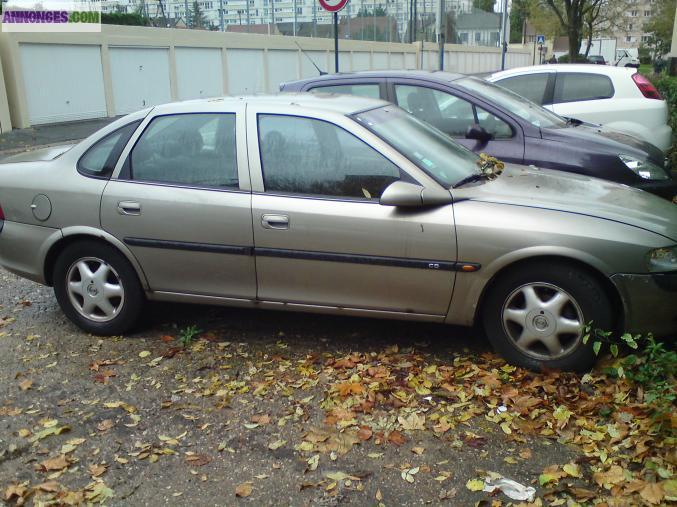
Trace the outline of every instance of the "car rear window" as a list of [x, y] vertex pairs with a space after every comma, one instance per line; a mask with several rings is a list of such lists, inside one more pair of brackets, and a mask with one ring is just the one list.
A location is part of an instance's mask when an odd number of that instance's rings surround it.
[[556, 78], [554, 94], [554, 103], [606, 99], [614, 96], [614, 88], [611, 79], [606, 76], [587, 73], [580, 73], [558, 72]]
[[341, 85], [321, 86], [310, 89], [311, 92], [316, 93], [330, 93], [354, 95], [359, 96], [378, 99], [380, 98], [380, 88], [378, 83], [374, 83], [370, 84], [352, 84], [354, 85], [347, 84]]

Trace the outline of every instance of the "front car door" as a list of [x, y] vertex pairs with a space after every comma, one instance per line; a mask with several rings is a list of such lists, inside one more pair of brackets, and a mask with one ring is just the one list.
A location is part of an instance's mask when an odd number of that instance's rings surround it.
[[556, 72], [552, 70], [541, 71], [509, 76], [493, 82], [498, 85], [526, 98], [537, 104], [552, 110], [552, 101]]
[[247, 132], [253, 193], [252, 203], [259, 300], [314, 306], [426, 315], [435, 320], [446, 314], [455, 277], [452, 265], [457, 258], [452, 205], [404, 210], [379, 204], [379, 196], [388, 184], [401, 179], [430, 186], [438, 184], [377, 137], [351, 119], [337, 113], [313, 114], [290, 105], [258, 107], [250, 104], [247, 111]]
[[152, 291], [162, 293], [217, 296], [239, 299], [254, 299], [256, 294], [251, 215], [251, 198], [247, 162], [243, 104], [228, 108], [217, 101], [203, 103], [197, 111], [192, 104], [161, 106], [145, 119], [123, 153], [113, 177], [104, 190], [101, 207], [101, 226], [127, 245], [139, 261]]
[[[447, 134], [460, 144], [477, 153], [485, 153], [496, 157], [506, 162], [522, 163], [524, 159], [524, 140], [520, 126], [514, 122], [465, 95], [432, 83], [423, 84], [413, 80], [389, 80], [389, 85], [392, 96], [392, 101], [418, 118], [431, 124]], [[466, 138], [466, 131], [473, 125], [479, 125], [493, 137], [487, 141]]]

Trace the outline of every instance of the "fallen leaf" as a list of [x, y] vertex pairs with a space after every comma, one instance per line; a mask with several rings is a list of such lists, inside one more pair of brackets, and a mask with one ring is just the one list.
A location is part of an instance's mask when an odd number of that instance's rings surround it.
[[146, 350], [143, 351], [138, 354], [138, 355], [140, 358], [144, 358], [150, 356], [151, 352]]
[[19, 383], [19, 388], [23, 391], [25, 391], [31, 388], [33, 383], [33, 381], [29, 379], [27, 379]]
[[88, 467], [88, 469], [89, 473], [94, 477], [99, 477], [104, 474], [107, 470], [107, 466], [102, 464], [93, 464]]
[[468, 480], [466, 484], [466, 488], [471, 491], [477, 492], [478, 491], [483, 491], [484, 487], [484, 480], [478, 479], [470, 479], [472, 480]]
[[246, 482], [239, 484], [235, 489], [235, 495], [236, 497], [245, 498], [251, 495], [253, 487], [251, 482]]
[[59, 456], [42, 461], [39, 465], [42, 471], [59, 471], [69, 467], [69, 463], [65, 454], [58, 455]]
[[396, 430], [394, 430], [388, 434], [387, 439], [389, 442], [399, 446], [399, 445], [403, 445], [406, 441], [406, 439], [404, 435], [400, 432]]

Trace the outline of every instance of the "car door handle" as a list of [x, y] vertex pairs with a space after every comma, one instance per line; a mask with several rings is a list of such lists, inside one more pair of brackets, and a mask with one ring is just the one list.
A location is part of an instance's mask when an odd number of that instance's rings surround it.
[[117, 207], [118, 213], [122, 215], [141, 215], [141, 207], [140, 203], [131, 201], [119, 201]]
[[269, 214], [264, 214], [261, 218], [261, 223], [264, 228], [268, 229], [285, 230], [289, 228], [289, 218], [287, 215]]

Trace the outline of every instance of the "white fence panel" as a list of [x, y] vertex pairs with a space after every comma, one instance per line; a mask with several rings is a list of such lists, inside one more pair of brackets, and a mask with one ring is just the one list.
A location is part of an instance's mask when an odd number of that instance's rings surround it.
[[176, 47], [177, 100], [184, 100], [222, 96], [224, 92], [223, 81], [222, 52], [220, 48], [210, 48]]
[[264, 74], [264, 53], [262, 49], [227, 49], [227, 58], [228, 94], [248, 94], [265, 92]]

